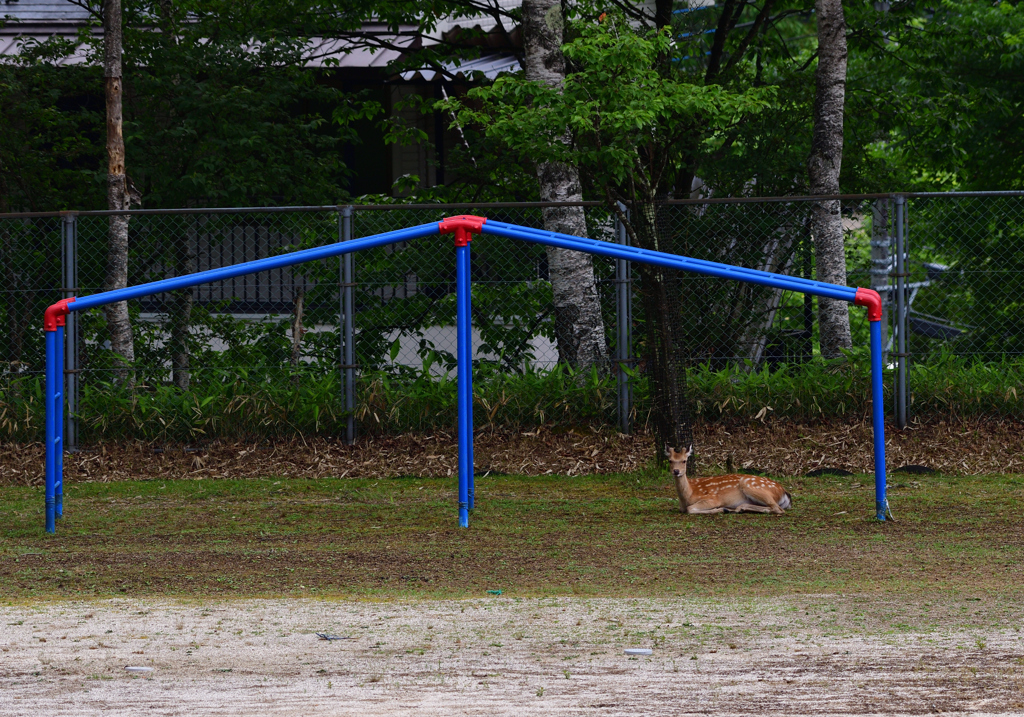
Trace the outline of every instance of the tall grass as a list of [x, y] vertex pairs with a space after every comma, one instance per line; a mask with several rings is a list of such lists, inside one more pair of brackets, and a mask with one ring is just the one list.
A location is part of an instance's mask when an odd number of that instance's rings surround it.
[[[342, 402], [343, 389], [338, 375], [311, 370], [253, 371], [240, 370], [196, 372], [191, 391], [182, 392], [170, 385], [139, 385], [132, 389], [91, 380], [83, 387], [79, 412], [82, 437], [86, 442], [102, 439], [190, 441], [214, 438], [254, 439], [298, 435], [343, 436], [347, 419]], [[693, 414], [702, 420], [766, 420], [774, 417], [801, 420], [866, 418], [870, 410], [870, 373], [867, 361], [856, 355], [853, 361], [788, 366], [774, 372], [749, 372], [738, 366], [717, 371], [698, 366], [689, 371], [687, 390]], [[616, 379], [593, 372], [578, 374], [564, 367], [511, 374], [487, 363], [474, 370], [474, 423], [477, 430], [527, 430], [543, 425], [603, 427], [615, 425]], [[1024, 419], [1024, 362], [974, 363], [947, 354], [930, 364], [909, 366], [910, 414], [923, 419], [982, 417]], [[398, 373], [368, 372], [360, 376], [355, 413], [361, 434], [455, 431], [457, 384], [454, 374], [433, 375], [428, 371], [404, 370]], [[40, 441], [44, 425], [41, 377], [8, 377], [0, 389], [0, 441]], [[642, 431], [651, 410], [646, 375], [634, 376], [634, 424]], [[891, 405], [893, 378], [887, 371], [885, 386], [886, 404]]]

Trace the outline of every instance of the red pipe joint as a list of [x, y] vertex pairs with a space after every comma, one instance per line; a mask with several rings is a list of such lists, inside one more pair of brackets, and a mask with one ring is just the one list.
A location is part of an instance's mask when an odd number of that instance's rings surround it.
[[483, 225], [486, 221], [486, 218], [472, 215], [460, 215], [462, 216], [449, 217], [439, 222], [439, 233], [443, 234], [450, 233], [455, 233], [455, 247], [467, 247], [474, 233], [481, 233]]
[[867, 317], [869, 321], [880, 321], [882, 317], [882, 302], [879, 293], [872, 289], [858, 288], [855, 295], [854, 304], [860, 306], [868, 308]]
[[61, 327], [65, 326], [65, 318], [70, 311], [68, 304], [75, 301], [75, 297], [71, 297], [59, 301], [47, 308], [44, 314], [44, 331], [56, 331], [57, 327]]

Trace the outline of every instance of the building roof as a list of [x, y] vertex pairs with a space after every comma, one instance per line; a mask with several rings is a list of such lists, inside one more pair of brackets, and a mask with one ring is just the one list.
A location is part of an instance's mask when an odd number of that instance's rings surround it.
[[76, 28], [85, 24], [90, 20], [90, 12], [83, 7], [68, 0], [4, 0], [0, 7], [0, 16], [24, 24], [39, 24], [51, 26], [65, 24]]
[[[521, 67], [520, 60], [513, 54], [497, 54], [460, 62], [445, 62], [442, 67], [446, 72], [450, 72], [456, 79], [471, 80], [476, 79], [479, 74], [492, 81], [500, 74], [519, 71]], [[443, 78], [442, 73], [432, 68], [422, 68], [400, 73], [401, 78], [406, 81], [420, 81], [433, 82]]]
[[[481, 15], [477, 17], [446, 18], [439, 22], [433, 33], [425, 37], [414, 36], [414, 27], [405, 28], [405, 33], [395, 34], [382, 25], [370, 21], [364, 25], [363, 34], [376, 34], [391, 47], [387, 49], [370, 50], [363, 42], [346, 38], [311, 37], [306, 62], [307, 67], [378, 69], [383, 70], [403, 57], [404, 49], [437, 43], [467, 30], [479, 31], [483, 34], [482, 48], [501, 46], [508, 47], [505, 40], [516, 28], [505, 29], [500, 16]], [[23, 44], [44, 41], [55, 36], [74, 39], [82, 28], [87, 27], [94, 18], [86, 8], [69, 0], [1, 0], [0, 15], [5, 21], [0, 30], [0, 57], [21, 54]], [[458, 77], [469, 79], [478, 71], [491, 79], [513, 65], [519, 67], [515, 57], [507, 54], [456, 63], [446, 63], [445, 68]], [[441, 74], [431, 68], [401, 73], [401, 78], [410, 81], [434, 81]], [[81, 45], [69, 56], [58, 60], [59, 65], [80, 64], [89, 61], [88, 47]], [[521, 0], [494, 0], [496, 7], [505, 12], [521, 4]], [[94, 26], [91, 31], [97, 37], [102, 36], [102, 27]]]

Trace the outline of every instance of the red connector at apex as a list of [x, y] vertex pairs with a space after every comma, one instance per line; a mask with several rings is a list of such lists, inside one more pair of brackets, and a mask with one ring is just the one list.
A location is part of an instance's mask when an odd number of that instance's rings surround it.
[[71, 297], [57, 302], [47, 308], [44, 314], [44, 331], [56, 331], [57, 327], [61, 327], [65, 326], [65, 318], [70, 311], [68, 304], [75, 301], [75, 297]]
[[873, 289], [858, 288], [855, 295], [854, 304], [860, 306], [868, 308], [867, 317], [869, 321], [880, 321], [882, 317], [882, 304], [880, 294]]
[[487, 221], [486, 218], [472, 215], [460, 215], [462, 216], [449, 217], [442, 220], [439, 224], [439, 233], [443, 234], [450, 233], [455, 233], [455, 247], [467, 247], [474, 233], [481, 233], [483, 224]]

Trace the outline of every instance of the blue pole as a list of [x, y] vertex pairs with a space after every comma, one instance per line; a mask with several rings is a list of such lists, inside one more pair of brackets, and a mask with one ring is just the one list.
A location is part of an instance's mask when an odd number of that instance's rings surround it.
[[45, 409], [45, 531], [52, 534], [56, 532], [55, 516], [55, 486], [56, 470], [55, 443], [56, 437], [55, 420], [56, 416], [54, 408], [56, 403], [57, 385], [56, 370], [57, 366], [56, 357], [57, 338], [56, 331], [45, 331], [46, 366]]
[[458, 480], [459, 525], [464, 528], [468, 526], [469, 494], [469, 485], [472, 466], [470, 462], [472, 431], [470, 408], [472, 397], [471, 374], [472, 370], [471, 355], [471, 324], [469, 312], [469, 247], [467, 242], [460, 246], [456, 246], [457, 300], [458, 408], [459, 473]]
[[65, 382], [64, 369], [65, 359], [64, 350], [65, 326], [59, 325], [56, 331], [52, 332], [55, 336], [55, 360], [56, 366], [54, 371], [57, 389], [53, 405], [55, 438], [53, 451], [55, 463], [54, 492], [55, 518], [59, 519], [63, 517], [62, 506], [63, 464], [64, 404], [64, 392]]
[[467, 461], [468, 469], [468, 510], [474, 510], [475, 478], [474, 439], [474, 399], [472, 377], [472, 357], [473, 353], [472, 332], [472, 264], [471, 244], [467, 243], [465, 250], [465, 267], [466, 275], [464, 300], [467, 319], [467, 343], [466, 356], [469, 369], [467, 373], [467, 384], [468, 388], [466, 398], [468, 450], [468, 457]]
[[587, 252], [616, 259], [622, 259], [679, 270], [805, 293], [852, 302], [856, 296], [857, 288], [821, 282], [703, 260], [646, 249], [519, 226], [490, 220], [482, 225], [482, 233], [518, 239], [530, 242]]
[[881, 321], [869, 321], [871, 350], [872, 412], [875, 472], [876, 516], [878, 520], [885, 521], [888, 508], [886, 493], [886, 472], [884, 424], [882, 341], [881, 336]]
[[374, 247], [439, 234], [438, 222], [418, 226], [377, 235], [289, 253], [277, 256], [204, 271], [172, 278], [77, 298], [68, 307], [68, 311], [82, 311], [107, 304], [190, 287], [205, 283], [336, 256]]

